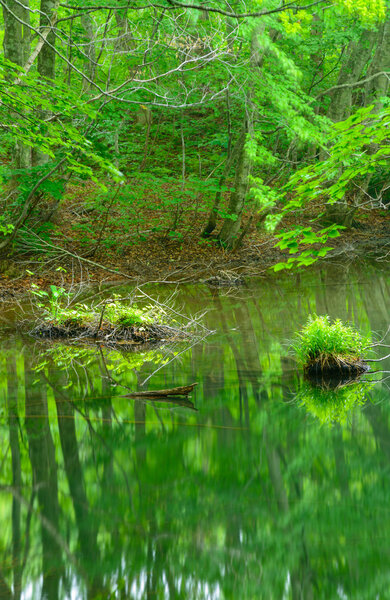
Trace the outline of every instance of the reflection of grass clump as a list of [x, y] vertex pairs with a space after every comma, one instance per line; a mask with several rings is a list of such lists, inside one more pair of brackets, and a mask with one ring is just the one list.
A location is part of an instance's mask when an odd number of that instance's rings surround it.
[[372, 386], [372, 383], [362, 382], [341, 386], [335, 389], [327, 389], [304, 382], [297, 397], [299, 404], [303, 406], [323, 424], [330, 424], [336, 422], [345, 423], [349, 412], [355, 407], [363, 405], [366, 400], [367, 393]]
[[310, 316], [307, 323], [298, 336], [298, 342], [294, 347], [299, 360], [306, 370], [321, 371], [328, 369], [348, 369], [358, 373], [365, 370], [362, 358], [363, 351], [369, 345], [369, 339], [364, 337], [352, 327], [344, 325], [339, 319], [331, 323], [329, 316]]
[[[33, 369], [36, 372], [40, 372], [46, 369], [50, 364], [54, 364], [59, 370], [72, 370], [91, 368], [94, 364], [98, 367], [101, 354], [95, 347], [84, 347], [65, 345], [59, 344], [45, 349], [44, 353]], [[155, 365], [165, 364], [170, 359], [160, 351], [155, 349], [149, 349], [146, 351], [139, 351], [135, 353], [127, 353], [123, 354], [118, 350], [104, 348], [104, 360], [110, 367], [110, 373], [112, 377], [132, 372], [134, 369], [139, 370], [147, 363]]]

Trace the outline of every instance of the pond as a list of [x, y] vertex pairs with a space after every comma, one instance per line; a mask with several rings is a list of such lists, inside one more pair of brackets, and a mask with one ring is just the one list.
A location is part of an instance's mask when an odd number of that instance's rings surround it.
[[[135, 354], [85, 346], [48, 345], [10, 332], [1, 337], [0, 499], [1, 521], [0, 598], [29, 599], [236, 599], [389, 598], [390, 498], [390, 408], [386, 374], [364, 376], [358, 383], [335, 390], [316, 388], [304, 381], [288, 348], [295, 331], [305, 323], [308, 313], [327, 314], [355, 324], [362, 333], [384, 334], [390, 322], [390, 270], [361, 263], [354, 267], [331, 265], [326, 270], [253, 281], [232, 290], [201, 285], [180, 287], [177, 301], [187, 314], [208, 309], [204, 322], [216, 333], [190, 347], [179, 345]], [[166, 388], [194, 383], [198, 384], [188, 402], [174, 403], [123, 398], [128, 391]], [[390, 361], [380, 367], [390, 370]]]

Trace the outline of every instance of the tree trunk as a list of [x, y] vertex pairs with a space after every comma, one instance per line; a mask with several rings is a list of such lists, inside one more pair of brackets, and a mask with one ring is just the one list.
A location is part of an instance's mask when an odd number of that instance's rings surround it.
[[7, 7], [3, 5], [4, 29], [3, 47], [4, 53], [4, 57], [8, 60], [19, 65], [22, 65], [23, 59], [23, 47], [22, 43], [23, 35], [22, 25], [16, 20], [15, 15], [19, 16], [19, 8], [17, 4], [11, 0], [7, 0]]
[[222, 228], [218, 237], [222, 245], [228, 248], [232, 248], [238, 233], [241, 226], [242, 215], [245, 207], [245, 201], [249, 186], [249, 177], [252, 166], [252, 162], [245, 148], [245, 143], [247, 135], [251, 135], [253, 131], [252, 125], [247, 118], [245, 124], [246, 135], [243, 139], [241, 145], [234, 183], [234, 190], [231, 194], [228, 209], [229, 217], [225, 218]]
[[[8, 0], [5, 7], [3, 4], [4, 30], [3, 47], [4, 53], [4, 57], [8, 60], [20, 66], [24, 66], [28, 58], [30, 51], [30, 30], [28, 26], [30, 20], [29, 15], [29, 0], [22, 0], [18, 3], [13, 0]], [[16, 141], [15, 152], [15, 164], [16, 168], [27, 168], [31, 167], [31, 148]], [[24, 26], [18, 19], [27, 24]]]
[[100, 557], [97, 542], [97, 535], [84, 483], [84, 475], [80, 461], [78, 443], [76, 435], [75, 416], [74, 406], [62, 397], [58, 397], [55, 390], [55, 397], [58, 419], [58, 425], [65, 470], [77, 524], [80, 547], [84, 565], [88, 565], [87, 571], [90, 575], [88, 586], [88, 598], [96, 598], [102, 590], [102, 583], [98, 568]]
[[[43, 77], [54, 80], [55, 76], [55, 35], [53, 29], [47, 37], [42, 49], [38, 56], [38, 71], [41, 77]], [[51, 26], [56, 16], [56, 12], [59, 4], [59, 0], [41, 0], [40, 15], [40, 29], [42, 29]]]
[[[331, 102], [328, 112], [328, 117], [335, 122], [341, 121], [349, 117], [352, 111], [353, 105], [353, 94], [358, 88], [352, 86], [360, 80], [365, 68], [369, 62], [372, 55], [373, 48], [378, 35], [377, 31], [364, 30], [362, 33], [358, 42], [351, 41], [347, 51], [347, 58], [340, 70], [337, 85], [347, 86], [334, 90], [331, 98]], [[333, 204], [327, 204], [325, 211], [325, 221], [338, 224], [348, 228], [352, 226], [354, 218], [359, 202], [357, 197], [355, 202], [351, 203], [344, 199]], [[325, 156], [322, 152], [319, 157], [324, 160]]]
[[129, 28], [128, 20], [127, 15], [127, 8], [120, 10], [115, 10], [115, 18], [117, 26], [118, 32], [118, 38], [115, 45], [117, 51], [125, 51], [130, 49], [134, 47], [134, 42], [133, 37]]
[[[8, 358], [7, 363], [7, 404], [9, 419], [9, 437], [11, 450], [12, 466], [12, 484], [15, 489], [21, 491], [22, 482], [21, 467], [21, 458], [19, 441], [18, 406], [17, 390], [18, 386], [16, 360], [14, 356]], [[22, 586], [22, 563], [21, 554], [22, 547], [21, 524], [21, 507], [19, 499], [13, 495], [12, 504], [12, 543], [14, 600], [19, 600], [21, 596]]]
[[[369, 61], [372, 54], [372, 50], [377, 36], [377, 32], [368, 30], [362, 32], [359, 41], [351, 41], [347, 50], [347, 56], [340, 70], [336, 86], [350, 84], [354, 84], [359, 81], [365, 68]], [[357, 88], [349, 87], [343, 87], [334, 90], [331, 97], [331, 103], [328, 110], [327, 116], [335, 122], [343, 120], [350, 116], [352, 107], [353, 91]]]
[[365, 86], [365, 104], [366, 106], [374, 102], [376, 112], [380, 112], [384, 104], [379, 100], [387, 95], [389, 86], [389, 76], [383, 72], [389, 73], [390, 69], [390, 19], [380, 27], [379, 34], [379, 40], [374, 57], [367, 72], [367, 78], [379, 73], [383, 73], [377, 77], [367, 82]]
[[[378, 42], [374, 56], [368, 69], [366, 74], [366, 78], [372, 77], [377, 73], [389, 72], [390, 68], [390, 21], [386, 21], [379, 29], [377, 34]], [[364, 102], [366, 106], [372, 104], [374, 105], [374, 112], [379, 113], [383, 108], [383, 99], [388, 93], [389, 82], [388, 75], [382, 74], [365, 83], [365, 95]], [[368, 192], [373, 173], [369, 173], [359, 183], [354, 195], [354, 205], [357, 207], [370, 198], [370, 194]], [[374, 154], [378, 148], [376, 144], [371, 144], [367, 150], [367, 155]]]
[[[235, 243], [235, 239], [240, 229], [242, 217], [245, 206], [246, 197], [249, 187], [249, 177], [252, 167], [252, 160], [246, 149], [246, 141], [253, 136], [254, 131], [253, 127], [253, 123], [255, 115], [255, 108], [252, 104], [253, 90], [250, 89], [248, 95], [248, 106], [245, 117], [243, 130], [245, 134], [244, 138], [239, 148], [239, 156], [235, 178], [234, 187], [234, 191], [231, 195], [228, 209], [229, 217], [225, 218], [222, 228], [219, 235], [219, 239], [222, 245], [228, 248], [232, 248]], [[253, 29], [251, 41], [251, 47], [250, 68], [260, 72], [264, 60], [265, 50], [260, 43], [260, 35], [264, 30], [264, 25], [262, 23]]]
[[[85, 32], [84, 38], [87, 45], [85, 51], [85, 74], [91, 81], [94, 78], [96, 58], [95, 37], [94, 33], [92, 17], [89, 13], [84, 13], [81, 18], [81, 23], [83, 28]], [[83, 81], [83, 91], [88, 91], [90, 84], [85, 78]]]
[[[222, 188], [229, 175], [232, 165], [236, 159], [237, 155], [241, 155], [243, 145], [245, 144], [246, 128], [243, 127], [232, 152], [228, 158], [223, 172], [219, 180], [219, 188]], [[217, 222], [218, 211], [222, 197], [222, 193], [221, 189], [218, 189], [216, 193], [213, 205], [210, 211], [208, 221], [202, 233], [202, 237], [209, 237], [215, 229]]]
[[[38, 73], [43, 78], [53, 80], [55, 79], [55, 35], [52, 29], [47, 36], [42, 48], [38, 56]], [[56, 19], [56, 12], [58, 8], [60, 0], [41, 0], [40, 15], [40, 30], [44, 30], [46, 28], [52, 26]], [[33, 150], [33, 165], [44, 165], [49, 161], [49, 157], [38, 150]], [[42, 118], [46, 118], [50, 116], [49, 111], [42, 111]]]

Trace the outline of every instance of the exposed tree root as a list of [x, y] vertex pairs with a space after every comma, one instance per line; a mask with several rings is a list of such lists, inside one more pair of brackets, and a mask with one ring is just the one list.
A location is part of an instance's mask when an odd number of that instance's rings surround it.
[[304, 365], [305, 374], [309, 376], [318, 376], [325, 375], [328, 377], [340, 377], [341, 375], [345, 377], [355, 377], [369, 370], [369, 365], [364, 360], [359, 357], [347, 356], [341, 356], [329, 354], [321, 354]]

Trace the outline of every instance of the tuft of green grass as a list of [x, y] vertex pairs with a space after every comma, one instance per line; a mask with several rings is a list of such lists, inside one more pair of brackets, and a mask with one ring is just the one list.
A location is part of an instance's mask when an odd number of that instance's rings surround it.
[[126, 327], [130, 327], [136, 325], [149, 324], [153, 323], [153, 319], [147, 311], [139, 309], [136, 305], [130, 306], [124, 306], [119, 303], [111, 303], [106, 307], [105, 318], [110, 322], [115, 323]]
[[320, 316], [314, 315], [310, 315], [306, 324], [298, 335], [298, 342], [292, 346], [296, 352], [298, 359], [302, 364], [306, 365], [321, 358], [334, 357], [359, 359], [370, 342], [369, 338], [361, 335], [356, 329], [349, 325], [345, 325], [338, 319], [332, 323], [328, 315]]

